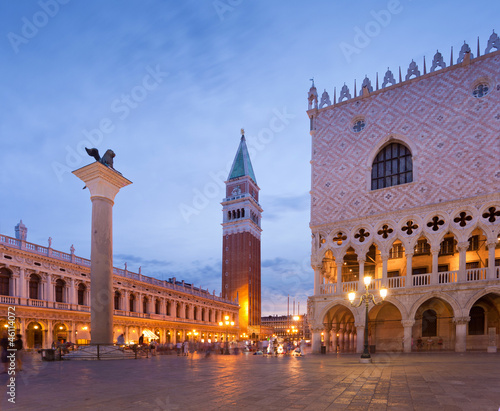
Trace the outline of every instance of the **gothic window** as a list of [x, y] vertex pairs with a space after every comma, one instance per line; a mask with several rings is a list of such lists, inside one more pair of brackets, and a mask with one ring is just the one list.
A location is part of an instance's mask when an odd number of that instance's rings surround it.
[[468, 326], [468, 331], [469, 335], [484, 335], [485, 325], [485, 312], [483, 308], [478, 306], [473, 306], [470, 311], [470, 320]]
[[396, 244], [394, 244], [389, 251], [389, 259], [393, 259], [402, 258], [404, 253], [404, 248], [402, 244], [400, 243]]
[[114, 309], [116, 310], [120, 310], [120, 299], [121, 295], [119, 291], [115, 291], [114, 296]]
[[10, 271], [4, 268], [0, 269], [0, 295], [5, 295], [7, 296], [11, 293], [9, 292], [10, 286], [10, 277], [11, 279]]
[[56, 281], [55, 290], [55, 301], [58, 302], [63, 302], [63, 292], [65, 284], [63, 280], [59, 279]]
[[413, 173], [412, 156], [408, 148], [401, 144], [397, 143], [391, 143], [383, 148], [377, 155], [372, 165], [371, 188], [373, 190], [408, 183], [413, 181]]
[[84, 284], [80, 283], [78, 287], [78, 293], [77, 291], [78, 297], [78, 305], [84, 305], [84, 299], [85, 295], [86, 287]]
[[467, 251], [475, 251], [479, 249], [479, 235], [474, 235], [468, 239], [469, 243], [469, 247], [468, 247]]
[[430, 245], [425, 238], [420, 240], [418, 240], [414, 250], [414, 255], [430, 254]]
[[449, 238], [444, 238], [440, 245], [440, 248], [439, 255], [453, 255], [455, 251], [455, 241], [453, 237], [447, 237]]
[[489, 90], [489, 88], [488, 84], [484, 83], [480, 83], [476, 85], [472, 93], [475, 98], [480, 98], [488, 94]]
[[29, 287], [29, 298], [32, 299], [38, 299], [39, 297], [39, 289], [40, 279], [37, 275], [33, 274], [30, 276]]
[[423, 312], [422, 321], [422, 337], [432, 337], [437, 336], [437, 315], [435, 311], [433, 310], [427, 310]]

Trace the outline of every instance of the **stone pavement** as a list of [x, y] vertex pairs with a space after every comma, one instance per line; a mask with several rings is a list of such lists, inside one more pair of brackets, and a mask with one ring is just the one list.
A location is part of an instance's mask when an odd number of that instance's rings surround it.
[[301, 358], [287, 357], [276, 358], [250, 355], [212, 356], [205, 358], [196, 354], [192, 357], [180, 357], [170, 355], [134, 360], [40, 362], [39, 355], [26, 355], [25, 368], [16, 375], [16, 404], [7, 403], [7, 374], [0, 375], [0, 384], [2, 392], [1, 410], [216, 410], [484, 410], [498, 410], [500, 406], [500, 354], [474, 353], [438, 353], [388, 354], [380, 353], [373, 356], [374, 364], [359, 364], [357, 354], [307, 355]]

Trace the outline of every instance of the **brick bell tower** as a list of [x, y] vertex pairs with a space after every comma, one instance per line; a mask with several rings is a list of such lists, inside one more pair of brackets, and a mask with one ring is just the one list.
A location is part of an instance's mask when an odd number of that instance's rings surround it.
[[261, 312], [261, 248], [260, 244], [261, 230], [261, 217], [262, 209], [258, 202], [259, 190], [250, 159], [243, 130], [241, 130], [242, 137], [226, 183], [226, 197], [222, 201], [223, 211], [222, 293], [225, 298], [233, 300], [237, 298], [240, 306], [239, 319], [240, 333], [246, 333], [252, 338], [256, 338], [260, 332]]

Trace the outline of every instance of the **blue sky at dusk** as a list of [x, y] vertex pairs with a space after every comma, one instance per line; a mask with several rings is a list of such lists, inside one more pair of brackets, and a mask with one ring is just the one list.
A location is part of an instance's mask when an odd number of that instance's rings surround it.
[[91, 202], [82, 182], [70, 172], [94, 161], [83, 152], [83, 147], [112, 148], [116, 154], [115, 168], [134, 183], [116, 195], [114, 210], [114, 265], [123, 268], [126, 261], [129, 270], [162, 279], [176, 277], [220, 293], [221, 283], [222, 206], [223, 187], [239, 143], [240, 129], [244, 128], [256, 177], [261, 190], [260, 203], [264, 210], [262, 222], [262, 314], [286, 313], [287, 295], [299, 302], [304, 313], [307, 297], [313, 293], [313, 274], [310, 264], [311, 237], [309, 228], [310, 150], [307, 93], [313, 76], [320, 95], [325, 88], [333, 99], [333, 87], [339, 91], [344, 82], [353, 90], [354, 79], [360, 85], [366, 74], [374, 85], [376, 71], [382, 79], [388, 66], [396, 75], [400, 65], [404, 74], [413, 58], [422, 70], [424, 54], [429, 68], [437, 48], [449, 64], [451, 45], [456, 58], [465, 39], [475, 55], [478, 35], [482, 54], [493, 29], [499, 30], [500, 3], [495, 1], [289, 1], [233, 0], [141, 1], [49, 0], [17, 2], [2, 0], [0, 6], [2, 85], [0, 172], [1, 194], [0, 233], [14, 237], [14, 227], [21, 218], [28, 228], [28, 241], [46, 246], [49, 235], [54, 249], [68, 252], [73, 243], [77, 255], [90, 258]]

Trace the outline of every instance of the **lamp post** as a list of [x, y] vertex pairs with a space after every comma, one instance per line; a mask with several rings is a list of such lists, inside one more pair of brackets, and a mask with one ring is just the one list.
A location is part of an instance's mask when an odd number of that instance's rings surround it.
[[228, 355], [230, 354], [229, 350], [228, 339], [228, 330], [229, 326], [234, 326], [234, 321], [229, 321], [229, 316], [226, 315], [224, 319], [226, 321], [220, 321], [219, 324], [221, 327], [225, 325], [225, 348], [224, 355]]
[[[382, 301], [376, 302], [375, 300], [375, 296], [368, 291], [371, 281], [371, 276], [364, 276], [365, 294], [361, 295], [358, 303], [356, 305], [354, 302], [356, 296], [355, 292], [349, 292], [348, 296], [350, 303], [353, 307], [359, 307], [364, 301], [365, 305], [365, 317], [364, 340], [364, 350], [360, 358], [360, 363], [371, 363], [371, 357], [368, 348], [368, 320], [369, 302], [372, 301], [374, 305], [378, 305], [382, 303]], [[387, 295], [387, 288], [380, 288], [380, 295], [383, 301]]]

